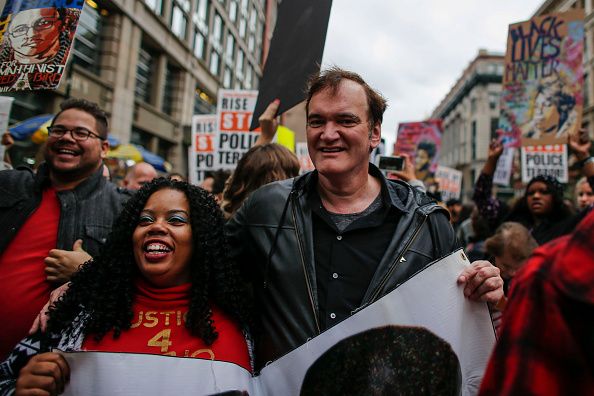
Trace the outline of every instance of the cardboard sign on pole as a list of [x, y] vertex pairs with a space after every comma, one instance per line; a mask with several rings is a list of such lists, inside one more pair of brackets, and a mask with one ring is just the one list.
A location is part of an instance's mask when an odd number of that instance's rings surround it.
[[438, 166], [437, 168], [436, 175], [435, 175], [439, 185], [439, 190], [441, 193], [442, 201], [446, 202], [451, 199], [460, 199], [462, 182], [462, 172], [458, 170], [451, 168], [443, 166]]
[[192, 142], [189, 157], [189, 179], [192, 184], [198, 184], [204, 180], [205, 171], [218, 169], [218, 158], [217, 154], [218, 148], [217, 117], [215, 114], [210, 115], [194, 115], [192, 118]]
[[234, 169], [242, 155], [246, 152], [253, 146], [259, 135], [259, 131], [250, 132], [249, 128], [258, 92], [253, 90], [227, 90], [219, 89], [217, 108], [217, 118], [219, 133], [219, 141], [217, 157], [219, 169]]
[[5, 6], [0, 17], [0, 92], [47, 89], [53, 89], [57, 88], [63, 75], [79, 19], [85, 0], [28, 0], [26, 1], [8, 1]]
[[533, 146], [523, 146], [521, 150], [522, 168], [522, 183], [528, 183], [534, 177], [538, 175], [549, 175], [555, 177], [560, 183], [568, 183], [568, 168], [567, 145], [561, 145]]
[[493, 178], [493, 183], [503, 186], [510, 186], [510, 180], [513, 170], [513, 162], [515, 151], [515, 147], [505, 147], [499, 159], [498, 160]]
[[412, 122], [400, 123], [398, 127], [397, 138], [394, 148], [395, 155], [404, 154], [408, 154], [415, 164], [416, 174], [417, 179], [423, 181], [428, 190], [433, 190], [437, 187], [436, 182], [435, 173], [437, 170], [441, 147], [442, 131], [442, 120], [435, 119], [419, 122]]
[[501, 101], [501, 112], [499, 122], [499, 132], [505, 147], [529, 146], [559, 144], [566, 143], [568, 134], [574, 133], [581, 127], [583, 104], [583, 92], [584, 12], [580, 8], [563, 13], [555, 13], [536, 17], [531, 20], [510, 25], [505, 60], [505, 68]]

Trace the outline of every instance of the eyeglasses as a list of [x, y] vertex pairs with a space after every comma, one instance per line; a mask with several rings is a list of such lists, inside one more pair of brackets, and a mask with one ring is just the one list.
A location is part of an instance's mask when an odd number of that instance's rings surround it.
[[55, 138], [62, 138], [68, 131], [74, 139], [78, 141], [83, 141], [87, 140], [91, 136], [92, 136], [101, 140], [105, 140], [106, 139], [97, 134], [83, 127], [68, 128], [61, 126], [52, 126], [48, 128], [48, 136]]
[[52, 27], [53, 27], [57, 20], [56, 18], [38, 18], [31, 26], [25, 24], [19, 25], [11, 29], [9, 33], [14, 38], [23, 36], [27, 34], [31, 28], [36, 32], [39, 32], [50, 29]]

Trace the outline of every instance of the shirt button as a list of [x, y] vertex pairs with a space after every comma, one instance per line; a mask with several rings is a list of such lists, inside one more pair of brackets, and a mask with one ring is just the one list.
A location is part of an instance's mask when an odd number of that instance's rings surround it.
[[338, 241], [342, 240], [342, 236], [340, 235], [338, 235], [337, 238], [337, 240], [340, 240]]
[[331, 319], [335, 319], [336, 318], [336, 314], [335, 313], [331, 313], [330, 316]]
[[337, 273], [333, 273], [332, 276], [335, 280], [336, 279], [338, 278], [338, 274]]

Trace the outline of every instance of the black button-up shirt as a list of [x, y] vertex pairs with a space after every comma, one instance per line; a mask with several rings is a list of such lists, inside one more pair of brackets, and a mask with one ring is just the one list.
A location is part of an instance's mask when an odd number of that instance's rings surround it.
[[312, 208], [314, 247], [319, 310], [322, 330], [329, 328], [350, 316], [353, 311], [359, 308], [373, 276], [394, 234], [400, 218], [400, 211], [392, 206], [386, 186], [382, 186], [381, 196], [382, 204], [379, 208], [357, 219], [340, 232], [329, 214], [323, 207], [318, 193], [314, 187], [308, 199]]

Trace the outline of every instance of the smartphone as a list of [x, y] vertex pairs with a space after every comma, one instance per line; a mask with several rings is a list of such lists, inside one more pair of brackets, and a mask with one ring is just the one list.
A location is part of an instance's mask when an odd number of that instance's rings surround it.
[[378, 166], [381, 170], [394, 171], [400, 171], [404, 170], [404, 166], [405, 162], [404, 157], [400, 156], [379, 156]]

